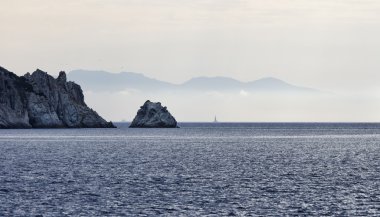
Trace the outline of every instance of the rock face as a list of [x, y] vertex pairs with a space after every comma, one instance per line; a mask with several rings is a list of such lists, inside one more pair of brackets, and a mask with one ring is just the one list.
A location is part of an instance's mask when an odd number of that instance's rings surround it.
[[94, 111], [85, 105], [83, 93], [80, 86], [72, 82], [66, 82], [66, 73], [61, 71], [57, 79], [40, 70], [37, 70], [31, 74], [27, 74], [19, 77], [13, 73], [5, 69], [0, 67], [0, 128], [109, 128], [114, 126], [111, 122], [107, 122]]
[[143, 106], [141, 106], [136, 116], [130, 126], [132, 128], [178, 128], [177, 123], [177, 122], [174, 117], [170, 114], [166, 107], [163, 107], [160, 102], [155, 103], [148, 100], [148, 101], [145, 102]]

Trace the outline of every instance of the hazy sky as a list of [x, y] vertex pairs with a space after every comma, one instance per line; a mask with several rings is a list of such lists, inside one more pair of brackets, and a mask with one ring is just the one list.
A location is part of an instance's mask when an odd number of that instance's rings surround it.
[[380, 1], [372, 0], [131, 0], [0, 0], [0, 55], [1, 65], [19, 74], [39, 68], [56, 75], [60, 70], [87, 69], [101, 69], [113, 72], [126, 71], [140, 72], [152, 77], [179, 83], [196, 76], [228, 76], [244, 81], [269, 76], [277, 77], [295, 84], [329, 90], [349, 91], [378, 91], [372, 93], [378, 94], [380, 78]]

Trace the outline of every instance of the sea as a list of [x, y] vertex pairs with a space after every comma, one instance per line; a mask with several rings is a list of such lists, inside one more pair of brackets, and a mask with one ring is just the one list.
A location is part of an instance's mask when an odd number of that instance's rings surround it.
[[180, 123], [180, 129], [130, 129], [127, 123], [117, 123], [118, 129], [32, 129], [0, 130], [0, 216], [380, 216], [380, 123]]

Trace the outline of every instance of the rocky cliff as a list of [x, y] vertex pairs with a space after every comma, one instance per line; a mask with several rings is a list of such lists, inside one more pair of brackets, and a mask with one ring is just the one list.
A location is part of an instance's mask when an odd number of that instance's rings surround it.
[[94, 111], [85, 104], [83, 93], [80, 86], [72, 82], [66, 82], [66, 73], [61, 71], [57, 79], [40, 70], [37, 70], [31, 74], [27, 74], [19, 77], [13, 73], [5, 69], [0, 67], [0, 128], [94, 128], [102, 128], [115, 127], [111, 122], [107, 122]]
[[164, 107], [158, 102], [156, 103], [148, 101], [145, 102], [143, 106], [141, 106], [136, 116], [130, 126], [132, 128], [177, 128], [177, 122], [174, 117], [170, 114], [166, 107]]

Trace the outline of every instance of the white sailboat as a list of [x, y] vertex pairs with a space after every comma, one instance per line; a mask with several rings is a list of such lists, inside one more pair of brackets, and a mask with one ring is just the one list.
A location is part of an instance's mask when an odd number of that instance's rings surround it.
[[214, 122], [214, 123], [218, 123], [216, 116], [215, 115]]

